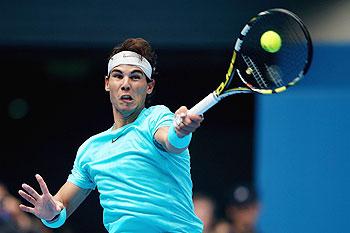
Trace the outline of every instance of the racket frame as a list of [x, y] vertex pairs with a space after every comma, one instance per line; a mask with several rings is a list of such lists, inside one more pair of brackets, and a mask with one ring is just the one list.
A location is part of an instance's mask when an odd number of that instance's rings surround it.
[[[243, 28], [239, 37], [236, 41], [233, 53], [228, 70], [226, 74], [225, 81], [221, 82], [217, 89], [213, 92], [208, 95], [189, 110], [189, 113], [196, 114], [202, 114], [208, 110], [224, 98], [231, 95], [243, 93], [248, 93], [271, 94], [280, 93], [288, 89], [288, 87], [293, 86], [302, 79], [309, 69], [311, 64], [312, 59], [313, 51], [312, 41], [309, 33], [306, 27], [300, 18], [295, 14], [285, 9], [279, 8], [274, 8], [259, 13], [258, 15], [250, 19], [247, 24]], [[268, 14], [274, 13], [275, 12], [281, 12], [289, 15], [294, 18], [301, 28], [305, 36], [308, 43], [307, 45], [308, 49], [308, 58], [304, 67], [297, 76], [290, 82], [283, 86], [273, 89], [258, 89], [253, 86], [246, 81], [241, 74], [239, 69], [235, 68], [235, 64], [238, 56], [240, 56], [240, 50], [242, 45], [244, 41], [244, 38], [252, 27], [258, 18]], [[237, 87], [229, 89], [225, 89], [228, 87], [235, 76], [235, 73], [239, 77], [243, 84], [245, 84], [245, 87]]]

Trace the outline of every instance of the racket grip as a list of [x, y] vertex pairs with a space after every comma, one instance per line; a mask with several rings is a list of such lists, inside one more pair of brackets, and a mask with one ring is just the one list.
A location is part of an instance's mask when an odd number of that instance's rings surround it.
[[201, 115], [213, 106], [218, 103], [220, 99], [215, 95], [215, 92], [213, 92], [211, 93], [199, 102], [188, 111], [191, 113]]

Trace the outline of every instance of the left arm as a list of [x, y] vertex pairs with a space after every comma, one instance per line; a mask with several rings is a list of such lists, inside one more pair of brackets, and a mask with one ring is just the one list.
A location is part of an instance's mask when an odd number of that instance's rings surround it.
[[181, 153], [185, 150], [186, 150], [188, 146], [187, 146], [183, 148], [178, 148], [174, 146], [169, 142], [168, 137], [169, 130], [175, 130], [177, 137], [182, 138], [194, 132], [200, 125], [204, 118], [200, 115], [192, 114], [188, 113], [188, 109], [186, 107], [182, 106], [175, 113], [175, 115], [179, 115], [182, 119], [182, 122], [178, 125], [172, 129], [170, 128], [172, 127], [162, 127], [158, 129], [154, 136], [155, 140], [160, 144], [161, 144], [166, 151], [177, 154]]

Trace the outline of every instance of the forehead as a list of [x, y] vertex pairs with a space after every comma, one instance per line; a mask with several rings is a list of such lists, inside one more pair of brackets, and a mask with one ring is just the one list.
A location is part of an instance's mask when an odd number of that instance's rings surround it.
[[129, 73], [133, 72], [138, 71], [142, 73], [143, 73], [142, 69], [137, 66], [133, 65], [122, 64], [120, 65], [119, 65], [113, 68], [111, 72], [116, 71], [120, 71], [124, 73]]

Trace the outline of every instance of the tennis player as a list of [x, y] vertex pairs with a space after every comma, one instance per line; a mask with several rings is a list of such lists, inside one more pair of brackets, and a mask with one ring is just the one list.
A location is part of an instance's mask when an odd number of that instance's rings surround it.
[[141, 38], [131, 38], [126, 40], [112, 51], [108, 64], [108, 70], [105, 80], [105, 90], [109, 93], [113, 111], [114, 123], [109, 129], [91, 137], [82, 144], [78, 150], [73, 167], [66, 182], [54, 196], [51, 195], [43, 178], [39, 174], [35, 175], [40, 186], [41, 192], [35, 190], [27, 184], [23, 184], [19, 194], [32, 205], [20, 205], [21, 210], [34, 214], [48, 227], [55, 228], [62, 226], [65, 221], [93, 190], [97, 188], [100, 194], [100, 202], [103, 209], [103, 220], [105, 228], [111, 233], [122, 232], [146, 232], [150, 233], [163, 232], [183, 232], [196, 233], [202, 232], [202, 223], [195, 214], [192, 199], [192, 184], [190, 170], [190, 157], [188, 149], [192, 134], [200, 125], [203, 120], [202, 116], [187, 113], [187, 108], [182, 106], [175, 112], [183, 121], [175, 125], [174, 114], [166, 107], [161, 105], [145, 107], [145, 101], [154, 89], [155, 81], [152, 75], [155, 69], [155, 54], [149, 43]]

